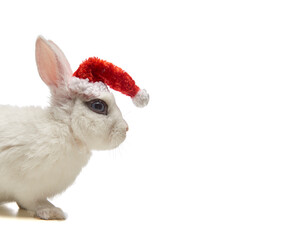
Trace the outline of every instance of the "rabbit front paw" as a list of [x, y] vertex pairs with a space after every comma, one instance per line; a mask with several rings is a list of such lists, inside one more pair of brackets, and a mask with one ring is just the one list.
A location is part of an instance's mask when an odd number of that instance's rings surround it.
[[37, 210], [35, 213], [35, 217], [46, 220], [64, 220], [66, 219], [66, 215], [64, 213], [60, 208], [54, 207], [45, 207], [47, 208], [42, 208]]

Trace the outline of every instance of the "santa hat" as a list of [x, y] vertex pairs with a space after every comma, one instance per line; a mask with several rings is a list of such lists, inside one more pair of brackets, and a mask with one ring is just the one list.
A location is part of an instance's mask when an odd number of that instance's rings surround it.
[[76, 77], [78, 88], [79, 90], [80, 85], [87, 85], [88, 82], [92, 91], [96, 91], [96, 87], [100, 91], [104, 91], [108, 88], [105, 86], [107, 86], [126, 95], [131, 97], [134, 104], [138, 107], [143, 107], [147, 105], [149, 100], [149, 96], [146, 90], [139, 88], [129, 74], [125, 72], [125, 71], [109, 62], [100, 59], [96, 57], [91, 57], [86, 60], [80, 64], [79, 68], [73, 73], [74, 81]]

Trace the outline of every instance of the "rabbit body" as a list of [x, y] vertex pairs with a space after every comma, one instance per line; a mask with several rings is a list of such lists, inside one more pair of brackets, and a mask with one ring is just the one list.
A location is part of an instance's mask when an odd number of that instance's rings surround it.
[[31, 201], [33, 199], [41, 199], [51, 197], [65, 190], [68, 186], [72, 184], [84, 165], [88, 162], [91, 153], [87, 146], [76, 139], [71, 132], [71, 128], [66, 123], [56, 120], [48, 109], [43, 109], [39, 107], [27, 107], [23, 108], [8, 106], [0, 106], [0, 197], [0, 201], [17, 201], [21, 206], [23, 202]]

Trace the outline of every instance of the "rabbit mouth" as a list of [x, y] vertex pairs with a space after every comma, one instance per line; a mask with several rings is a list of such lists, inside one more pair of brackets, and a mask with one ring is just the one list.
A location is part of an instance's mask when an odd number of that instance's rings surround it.
[[126, 131], [124, 131], [120, 129], [113, 129], [111, 132], [110, 136], [111, 148], [115, 148], [119, 146], [126, 138]]

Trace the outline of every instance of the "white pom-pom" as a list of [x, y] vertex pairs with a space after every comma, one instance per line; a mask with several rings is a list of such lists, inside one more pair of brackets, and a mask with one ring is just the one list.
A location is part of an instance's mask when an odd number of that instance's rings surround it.
[[138, 107], [144, 107], [148, 104], [149, 100], [149, 95], [145, 89], [140, 89], [142, 90], [139, 90], [137, 94], [132, 98], [133, 103]]

